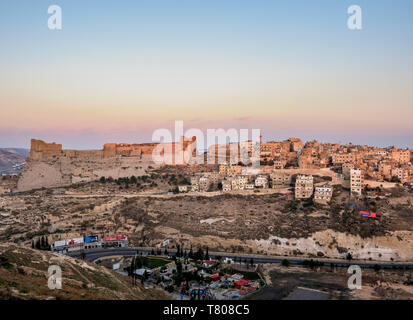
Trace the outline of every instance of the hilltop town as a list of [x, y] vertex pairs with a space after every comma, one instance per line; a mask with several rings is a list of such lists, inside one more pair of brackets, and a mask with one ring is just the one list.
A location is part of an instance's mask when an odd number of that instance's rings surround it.
[[[182, 137], [180, 142], [167, 144], [146, 143], [142, 144], [105, 144], [102, 150], [79, 151], [75, 150], [63, 150], [62, 145], [33, 139], [29, 157], [15, 188], [4, 182], [0, 192], [25, 191], [42, 188], [67, 186], [78, 183], [95, 181], [99, 179], [114, 179], [145, 176], [149, 171], [168, 165], [193, 168], [194, 173], [190, 175], [183, 185], [178, 186], [178, 192], [203, 192], [217, 190], [225, 192], [240, 190], [249, 190], [273, 188], [278, 189], [287, 188], [293, 184], [295, 199], [307, 199], [314, 195], [315, 200], [326, 203], [331, 199], [334, 184], [338, 184], [350, 189], [350, 194], [361, 196], [363, 191], [371, 197], [384, 197], [383, 187], [397, 183], [411, 187], [413, 182], [412, 150], [408, 149], [401, 150], [396, 147], [381, 148], [348, 144], [344, 145], [311, 141], [304, 144], [299, 138], [292, 138], [279, 142], [260, 142], [259, 147], [259, 170], [252, 171], [250, 166], [242, 164], [241, 157], [242, 144], [246, 145], [248, 156], [252, 155], [253, 142], [211, 146], [205, 154], [197, 154], [195, 137], [189, 139]], [[165, 157], [169, 149], [170, 163], [156, 163], [153, 158], [154, 150], [161, 145], [160, 154]], [[212, 166], [198, 165], [200, 158], [211, 160], [211, 153], [213, 158]], [[329, 177], [325, 183], [315, 183], [313, 175]], [[185, 154], [188, 150], [193, 159], [189, 164], [184, 161]]]
[[[282, 289], [268, 286], [275, 272], [290, 283], [294, 277], [282, 267], [277, 271], [258, 264], [249, 266], [250, 257], [282, 256], [288, 265], [290, 259], [307, 262], [311, 259], [339, 259], [343, 261], [355, 259], [372, 263], [407, 263], [413, 259], [413, 183], [412, 150], [312, 142], [303, 143], [300, 139], [292, 138], [279, 142], [259, 142], [259, 169], [241, 161], [242, 148], [253, 159], [253, 142], [210, 146], [207, 153], [196, 151], [196, 137], [189, 139], [182, 137], [179, 142], [168, 144], [105, 144], [101, 150], [63, 150], [62, 145], [33, 139], [29, 156], [22, 172], [16, 175], [0, 176], [0, 237], [2, 241], [78, 257], [102, 250], [145, 248], [158, 248], [155, 255], [170, 251], [207, 248], [220, 254], [240, 255], [239, 264], [221, 264], [212, 273], [202, 260], [189, 262], [185, 258], [177, 259], [175, 264], [167, 257], [158, 259], [146, 250], [146, 261], [169, 264], [165, 268], [131, 270], [130, 260], [124, 258], [110, 261], [121, 261], [120, 273], [144, 277], [145, 285], [160, 290], [175, 300], [182, 289], [176, 279], [179, 260], [192, 272], [184, 274], [187, 299], [203, 285], [203, 292], [221, 298], [248, 296], [264, 286], [263, 295], [284, 296], [292, 284]], [[384, 297], [390, 294], [373, 280], [368, 297]], [[331, 277], [329, 271], [344, 282], [340, 269], [332, 268], [321, 272], [319, 276], [329, 283]], [[329, 295], [341, 298], [352, 296], [337, 282], [336, 291], [328, 289]], [[158, 147], [169, 162], [157, 163], [152, 156]], [[410, 283], [402, 272], [395, 277], [403, 283]], [[190, 163], [184, 163], [185, 153], [194, 157]], [[306, 281], [302, 284], [317, 288], [316, 282]], [[392, 293], [396, 296], [411, 297], [405, 292]], [[312, 277], [312, 268], [304, 272], [306, 277]], [[240, 277], [245, 267], [249, 279]], [[373, 279], [388, 277], [383, 274]]]

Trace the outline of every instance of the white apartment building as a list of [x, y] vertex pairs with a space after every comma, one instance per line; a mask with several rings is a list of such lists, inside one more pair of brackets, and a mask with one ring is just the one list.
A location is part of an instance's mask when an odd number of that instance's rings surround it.
[[199, 187], [200, 191], [208, 191], [210, 184], [210, 179], [207, 177], [201, 177], [199, 180]]
[[253, 183], [248, 183], [245, 185], [245, 189], [248, 190], [254, 190], [255, 186]]
[[364, 182], [364, 178], [361, 170], [350, 169], [350, 189], [352, 194], [356, 194], [361, 195]]
[[224, 192], [228, 192], [232, 190], [232, 182], [229, 180], [226, 180], [222, 181], [222, 191]]
[[326, 185], [322, 186], [319, 186], [315, 187], [314, 197], [314, 201], [318, 203], [326, 203], [330, 201], [331, 201], [333, 191], [333, 187], [331, 186]]
[[191, 191], [195, 192], [199, 192], [200, 191], [199, 184], [200, 183], [195, 183], [191, 185]]
[[295, 188], [295, 198], [298, 199], [304, 199], [309, 198], [312, 196], [313, 192], [313, 176], [311, 175], [299, 175], [296, 177]]
[[256, 187], [267, 188], [268, 186], [268, 181], [267, 177], [263, 175], [259, 175], [255, 180], [255, 185]]
[[248, 181], [246, 177], [244, 176], [237, 176], [236, 178], [232, 179], [232, 190], [244, 190], [246, 185]]
[[189, 191], [189, 187], [191, 186], [185, 185], [180, 185], [179, 184], [178, 189], [180, 193], [185, 193]]

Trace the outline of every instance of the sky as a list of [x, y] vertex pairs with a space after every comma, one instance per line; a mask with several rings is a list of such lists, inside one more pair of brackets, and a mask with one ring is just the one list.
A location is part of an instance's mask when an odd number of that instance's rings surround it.
[[[161, 128], [173, 128], [175, 120], [184, 120], [184, 129], [197, 128], [202, 130], [218, 128], [260, 129], [264, 140], [283, 140], [289, 137], [299, 137], [305, 141], [310, 140], [383, 146], [394, 145], [413, 148], [413, 0], [284, 0], [66, 0], [16, 0], [0, 2], [0, 147], [30, 147], [31, 137], [61, 143], [65, 149], [99, 149], [107, 142], [141, 143], [151, 141], [154, 130]], [[350, 30], [347, 26], [347, 8], [354, 3], [362, 8], [362, 30]], [[47, 8], [54, 3], [62, 8], [63, 30], [49, 30]]]

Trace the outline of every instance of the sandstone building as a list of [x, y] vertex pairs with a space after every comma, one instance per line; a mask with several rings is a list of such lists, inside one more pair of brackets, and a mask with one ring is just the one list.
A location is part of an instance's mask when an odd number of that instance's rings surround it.
[[324, 204], [329, 203], [327, 202], [331, 201], [333, 189], [333, 187], [328, 185], [323, 185], [325, 186], [319, 186], [315, 187], [314, 196], [314, 202]]
[[312, 196], [313, 192], [313, 176], [311, 175], [299, 175], [296, 177], [295, 188], [295, 198], [298, 199], [304, 199], [309, 198]]
[[272, 187], [275, 188], [287, 187], [291, 185], [292, 179], [292, 175], [287, 173], [277, 172], [275, 172], [270, 175], [271, 177], [272, 183]]
[[352, 169], [350, 172], [350, 189], [352, 194], [354, 194], [361, 195], [364, 181], [364, 178], [361, 170], [356, 170]]

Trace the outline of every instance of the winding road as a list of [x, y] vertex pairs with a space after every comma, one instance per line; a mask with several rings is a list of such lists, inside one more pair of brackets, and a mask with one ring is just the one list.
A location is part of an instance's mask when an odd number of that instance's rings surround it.
[[[235, 263], [239, 263], [240, 260], [244, 261], [246, 259], [249, 264], [251, 257], [254, 263], [263, 264], [280, 264], [286, 258], [292, 266], [301, 266], [305, 260], [309, 260], [312, 258], [294, 257], [271, 256], [239, 254], [231, 253], [211, 252], [209, 255], [210, 259], [227, 258], [232, 259]], [[157, 248], [150, 248], [147, 247], [143, 248], [105, 248], [84, 250], [86, 256], [85, 260], [92, 262], [100, 258], [115, 256], [133, 256], [136, 254], [140, 255], [141, 254], [146, 255], [150, 254], [153, 249], [156, 254]], [[332, 262], [338, 267], [342, 267], [346, 268], [352, 265], [359, 265], [361, 268], [374, 269], [377, 264], [383, 269], [391, 269], [394, 267], [404, 267], [413, 268], [413, 262], [408, 262], [404, 263], [398, 262], [394, 263], [390, 262], [357, 260], [352, 260], [317, 258], [313, 258], [314, 261], [324, 262], [325, 266], [329, 266]], [[77, 258], [81, 258], [82, 251], [74, 251], [68, 253], [69, 256]], [[176, 249], [168, 249], [168, 253], [171, 254], [176, 253]], [[162, 256], [165, 256], [163, 248], [162, 250]]]

